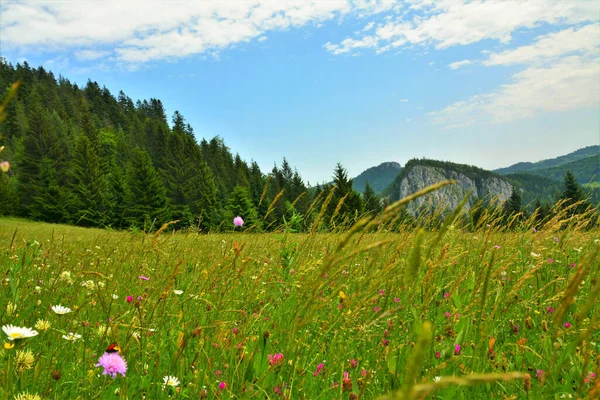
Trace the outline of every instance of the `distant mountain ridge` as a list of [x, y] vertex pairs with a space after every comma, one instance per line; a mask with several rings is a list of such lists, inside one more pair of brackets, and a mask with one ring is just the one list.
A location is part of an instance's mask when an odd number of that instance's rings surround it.
[[353, 179], [353, 189], [361, 193], [363, 192], [367, 181], [378, 195], [385, 190], [399, 173], [402, 169], [401, 165], [396, 162], [385, 162], [377, 166], [369, 168]]
[[582, 148], [568, 154], [551, 159], [542, 160], [537, 162], [520, 162], [507, 167], [494, 170], [498, 174], [504, 174], [528, 172], [550, 168], [592, 157], [600, 157], [600, 146], [595, 145]]

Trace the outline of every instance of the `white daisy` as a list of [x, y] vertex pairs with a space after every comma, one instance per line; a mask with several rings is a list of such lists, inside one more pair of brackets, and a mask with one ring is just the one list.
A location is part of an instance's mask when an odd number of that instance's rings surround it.
[[79, 334], [68, 332], [68, 334], [62, 336], [63, 339], [71, 341], [76, 341], [82, 338], [83, 337]]
[[183, 290], [173, 290], [173, 293], [177, 295], [179, 295], [183, 294]]
[[52, 306], [51, 308], [55, 313], [59, 315], [63, 315], [71, 312], [72, 311], [70, 308], [62, 306], [63, 305], [54, 305], [56, 306]]
[[30, 328], [22, 327], [18, 327], [11, 325], [6, 325], [1, 328], [7, 335], [9, 340], [15, 340], [32, 337], [38, 335], [38, 332]]
[[176, 387], [180, 385], [180, 382], [178, 378], [171, 376], [165, 376], [163, 379], [165, 387], [166, 386]]

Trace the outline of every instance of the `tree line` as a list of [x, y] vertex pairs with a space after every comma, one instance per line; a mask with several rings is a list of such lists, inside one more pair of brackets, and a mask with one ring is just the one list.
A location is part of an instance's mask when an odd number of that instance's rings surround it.
[[[16, 216], [42, 221], [93, 227], [109, 227], [117, 229], [157, 229], [164, 223], [177, 220], [176, 228], [194, 228], [205, 232], [231, 229], [233, 217], [240, 215], [245, 219], [245, 227], [257, 230], [274, 230], [285, 224], [297, 230], [305, 230], [319, 217], [320, 227], [325, 228], [350, 216], [379, 211], [380, 203], [372, 189], [360, 194], [355, 191], [345, 169], [339, 163], [334, 172], [335, 194], [330, 198], [328, 207], [321, 207], [333, 185], [327, 184], [311, 190], [285, 158], [280, 165], [274, 165], [271, 171], [263, 172], [255, 161], [248, 163], [230, 150], [220, 137], [197, 140], [193, 128], [177, 110], [168, 121], [162, 101], [154, 98], [135, 102], [121, 90], [116, 97], [107, 89], [90, 80], [83, 88], [41, 67], [33, 68], [26, 62], [13, 65], [0, 58], [0, 89], [6, 94], [13, 82], [21, 82], [16, 97], [7, 103], [7, 116], [0, 127], [3, 156], [11, 165], [11, 169], [0, 176], [0, 214]], [[340, 198], [346, 198], [344, 206], [336, 211]]]

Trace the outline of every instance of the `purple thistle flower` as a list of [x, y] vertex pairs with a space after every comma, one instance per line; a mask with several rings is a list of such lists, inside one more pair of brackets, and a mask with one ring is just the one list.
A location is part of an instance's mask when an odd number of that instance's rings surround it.
[[233, 219], [233, 224], [238, 227], [239, 227], [243, 226], [244, 222], [244, 220], [239, 216], [238, 216]]
[[110, 352], [112, 353], [105, 352], [100, 358], [95, 366], [97, 367], [101, 366], [104, 368], [103, 375], [110, 375], [114, 380], [119, 372], [124, 378], [127, 368], [127, 364], [125, 360], [116, 352]]

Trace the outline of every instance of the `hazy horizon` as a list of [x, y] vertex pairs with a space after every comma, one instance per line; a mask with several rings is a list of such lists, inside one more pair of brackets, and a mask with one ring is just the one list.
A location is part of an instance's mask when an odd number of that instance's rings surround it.
[[563, 155], [583, 147], [600, 144], [600, 4], [596, 1], [561, 2], [535, 1], [478, 2], [344, 1], [258, 1], [181, 3], [120, 1], [116, 2], [6, 1], [0, 7], [0, 55], [14, 64], [25, 60], [33, 66], [40, 65], [81, 85], [90, 79], [108, 87], [116, 97], [120, 89], [134, 99], [158, 98], [164, 103], [168, 118], [178, 109], [193, 127], [198, 140], [219, 135], [232, 150], [247, 160], [256, 160], [264, 172], [285, 157], [311, 185], [330, 180], [336, 163], [341, 162], [352, 177], [387, 160], [405, 164], [408, 159], [425, 157], [495, 169], [526, 161], [533, 162]]

